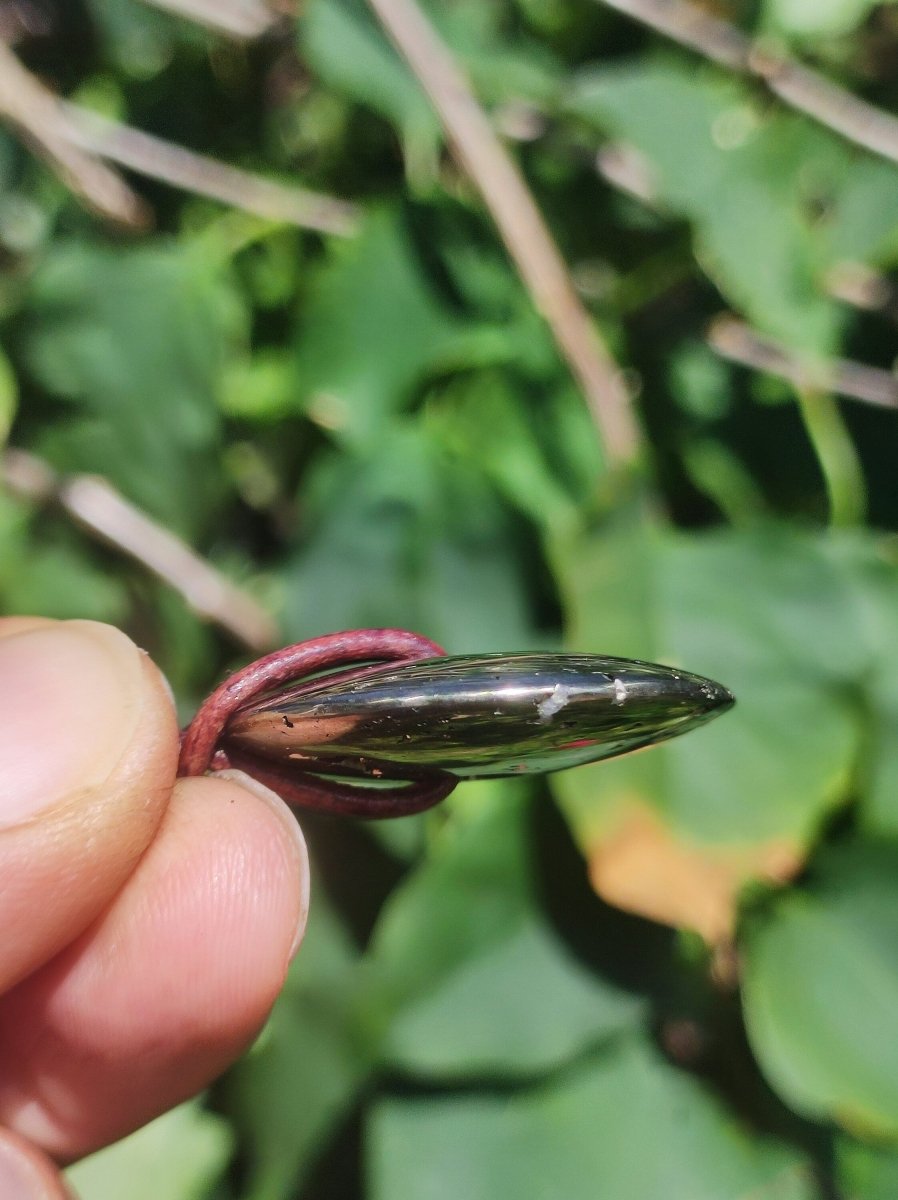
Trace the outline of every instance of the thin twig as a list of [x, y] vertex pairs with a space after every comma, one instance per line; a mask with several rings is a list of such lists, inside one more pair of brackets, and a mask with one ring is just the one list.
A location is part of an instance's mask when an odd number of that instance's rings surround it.
[[166, 10], [235, 38], [252, 40], [264, 33], [279, 17], [263, 0], [144, 0], [149, 4]]
[[548, 323], [562, 354], [582, 389], [610, 461], [619, 464], [631, 461], [638, 452], [640, 436], [623, 378], [579, 299], [566, 266], [516, 164], [501, 143], [456, 62], [413, 0], [368, 0], [379, 19], [427, 93], [456, 154], [483, 197], [511, 257], [530, 292], [536, 306]]
[[898, 408], [898, 377], [888, 371], [845, 359], [812, 362], [776, 340], [758, 332], [734, 317], [726, 315], [716, 319], [708, 331], [707, 340], [716, 353], [728, 360], [785, 379], [801, 392], [828, 392], [876, 406], [892, 409]]
[[108, 159], [134, 171], [269, 219], [343, 237], [354, 233], [360, 216], [355, 206], [337, 198], [281, 184], [193, 152], [60, 99], [29, 73], [7, 46], [0, 42], [0, 119], [5, 118], [57, 172], [68, 187], [100, 215], [129, 227], [144, 228], [151, 222], [150, 210], [114, 169], [101, 160]]
[[47, 37], [52, 33], [53, 23], [50, 15], [40, 3], [33, 0], [0, 0], [0, 40], [9, 46], [15, 46], [26, 40]]
[[261, 605], [178, 538], [127, 500], [105, 478], [83, 474], [59, 476], [45, 460], [19, 449], [7, 449], [0, 460], [0, 480], [12, 494], [40, 505], [57, 505], [89, 533], [136, 562], [177, 591], [194, 612], [212, 622], [245, 647], [257, 652], [275, 645], [277, 630], [274, 621]]
[[56, 171], [68, 188], [99, 214], [126, 227], [143, 228], [149, 221], [149, 209], [115, 171], [67, 137], [68, 120], [57, 97], [24, 68], [8, 46], [0, 42], [0, 117], [16, 128], [36, 153]]
[[882, 312], [894, 319], [898, 310], [898, 298], [895, 287], [886, 275], [862, 263], [846, 261], [837, 263], [824, 276], [824, 288], [832, 297], [860, 310], [872, 312]]
[[729, 70], [760, 80], [773, 95], [859, 146], [894, 162], [898, 162], [898, 118], [860, 99], [822, 74], [797, 62], [781, 52], [751, 38], [733, 25], [704, 11], [690, 0], [599, 0], [604, 4], [644, 24]]
[[289, 187], [186, 149], [160, 138], [108, 119], [84, 108], [65, 102], [61, 106], [66, 118], [65, 136], [74, 145], [139, 173], [248, 211], [265, 218], [340, 236], [348, 236], [354, 232], [359, 218], [359, 210], [350, 203], [330, 196], [295, 187]]
[[607, 143], [596, 153], [594, 164], [597, 174], [613, 187], [625, 193], [650, 208], [658, 208], [660, 203], [650, 163], [639, 150], [624, 143]]

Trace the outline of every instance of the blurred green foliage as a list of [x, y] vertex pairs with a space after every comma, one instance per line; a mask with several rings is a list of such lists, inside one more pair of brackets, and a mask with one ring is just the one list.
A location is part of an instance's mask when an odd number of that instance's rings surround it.
[[[313, 234], [135, 178], [158, 221], [153, 232], [123, 235], [91, 215], [7, 133], [0, 134], [0, 432], [64, 472], [98, 473], [270, 608], [286, 641], [365, 624], [411, 626], [456, 651], [565, 647], [676, 663], [733, 687], [739, 707], [713, 726], [650, 752], [533, 783], [467, 784], [439, 811], [382, 828], [303, 818], [315, 860], [316, 894], [308, 937], [263, 1036], [211, 1093], [71, 1171], [86, 1200], [136, 1195], [223, 1200], [493, 1200], [892, 1200], [898, 1190], [898, 416], [809, 393], [722, 361], [705, 340], [709, 321], [726, 309], [806, 358], [846, 357], [890, 370], [896, 341], [893, 272], [898, 266], [898, 170], [590, 0], [459, 0], [427, 8], [502, 129], [519, 131], [515, 153], [592, 313], [636, 394], [647, 442], [638, 473], [609, 470], [587, 409], [470, 183], [450, 157], [429, 103], [361, 0], [312, 0], [249, 46], [133, 0], [44, 0], [44, 30], [17, 47], [30, 67], [72, 98], [226, 162], [358, 202], [358, 228], [347, 237]], [[4, 609], [115, 621], [158, 657], [185, 712], [244, 652], [197, 618], [181, 597], [53, 511], [0, 495], [0, 603]], [[715, 9], [819, 65], [848, 89], [890, 110], [897, 105], [898, 7], [869, 0], [733, 0]], [[622, 145], [639, 154], [642, 201], [596, 175], [595, 153]], [[849, 305], [834, 280], [875, 277], [886, 301], [870, 312]]]

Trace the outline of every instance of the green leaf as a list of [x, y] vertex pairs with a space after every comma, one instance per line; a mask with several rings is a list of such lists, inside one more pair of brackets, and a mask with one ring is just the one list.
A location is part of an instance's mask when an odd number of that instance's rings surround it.
[[38, 520], [22, 504], [0, 495], [0, 600], [6, 613], [39, 615], [57, 619], [79, 618], [121, 623], [127, 614], [127, 594], [124, 580], [94, 555], [86, 538], [68, 529], [60, 522], [57, 529], [43, 530]]
[[527, 1200], [563, 1197], [567, 1200], [659, 1200], [787, 1200], [812, 1200], [815, 1194], [801, 1159], [788, 1149], [752, 1136], [693, 1079], [666, 1064], [642, 1039], [626, 1038], [555, 1081], [528, 1091], [499, 1095], [466, 1094], [425, 1099], [385, 1098], [376, 1106], [369, 1127], [369, 1174], [372, 1200], [492, 1200], [501, 1195]]
[[831, 850], [816, 863], [811, 883], [772, 902], [767, 910], [747, 923], [745, 934], [744, 1011], [751, 1044], [766, 1075], [781, 1095], [801, 1112], [816, 1118], [829, 1118], [856, 1132], [898, 1138], [898, 844], [862, 842]]
[[363, 231], [349, 243], [334, 246], [313, 290], [313, 306], [302, 326], [297, 350], [301, 389], [312, 419], [354, 445], [364, 445], [383, 428], [390, 415], [409, 406], [421, 384], [452, 350], [459, 328], [457, 320], [443, 307], [426, 278], [422, 265], [401, 223], [392, 215], [382, 211], [370, 217]]
[[864, 783], [863, 804], [859, 816], [864, 829], [874, 833], [898, 835], [898, 680], [894, 658], [884, 655], [870, 681], [869, 735], [864, 768]]
[[439, 123], [424, 93], [385, 37], [367, 6], [352, 0], [312, 0], [305, 10], [299, 26], [304, 59], [329, 86], [372, 108], [401, 131], [408, 155], [416, 162], [434, 163], [441, 138]]
[[453, 449], [481, 467], [507, 499], [544, 530], [560, 529], [575, 519], [578, 504], [591, 499], [603, 472], [602, 452], [582, 396], [571, 389], [551, 387], [537, 396], [499, 371], [482, 371], [454, 381], [439, 395], [439, 403], [429, 415], [429, 427], [437, 430]]
[[176, 14], [163, 11], [150, 13], [123, 0], [88, 0], [87, 6], [107, 52], [118, 70], [128, 77], [143, 80], [157, 76], [171, 60], [175, 44], [180, 41], [202, 43], [208, 36], [197, 24], [177, 19]]
[[467, 788], [460, 812], [442, 832], [434, 854], [393, 896], [378, 926], [370, 957], [374, 978], [374, 1007], [390, 1015], [381, 1054], [386, 1062], [417, 1075], [453, 1079], [482, 1076], [526, 1076], [546, 1071], [637, 1021], [643, 1004], [577, 962], [541, 914], [530, 864], [528, 805], [516, 784], [489, 782]]
[[838, 205], [823, 230], [827, 239], [827, 256], [836, 268], [842, 263], [893, 263], [898, 246], [898, 227], [893, 208], [898, 190], [898, 170], [894, 163], [871, 157], [859, 157], [851, 162], [850, 169], [843, 174], [838, 194]]
[[872, 536], [818, 537], [773, 524], [705, 534], [673, 533], [639, 514], [622, 512], [575, 536], [556, 539], [555, 562], [568, 620], [567, 643], [572, 649], [659, 661], [707, 675], [731, 688], [737, 700], [735, 709], [707, 727], [651, 750], [553, 776], [552, 787], [588, 860], [593, 884], [606, 900], [655, 919], [698, 929], [711, 941], [730, 936], [739, 890], [752, 877], [784, 881], [799, 869], [828, 812], [860, 794], [863, 798], [862, 820], [877, 828], [898, 827], [898, 765], [894, 748], [896, 721], [893, 614], [898, 608], [898, 572]]
[[[413, 176], [424, 175], [420, 168], [427, 163], [427, 176], [436, 175], [436, 155], [442, 139], [440, 124], [427, 97], [366, 6], [358, 0], [312, 0], [299, 23], [305, 59], [328, 85], [377, 111], [401, 133]], [[547, 47], [525, 39], [508, 27], [499, 5], [483, 5], [477, 0], [465, 0], [451, 5], [426, 5], [427, 15], [470, 74], [477, 95], [486, 102], [526, 99], [544, 106], [553, 99], [561, 69]]]
[[19, 399], [19, 385], [14, 369], [6, 354], [0, 349], [0, 448], [6, 443], [17, 410]]
[[279, 350], [259, 351], [256, 355], [232, 362], [223, 379], [221, 402], [222, 409], [227, 416], [244, 420], [270, 422], [290, 414], [296, 409], [296, 371], [294, 359], [287, 351]]
[[765, 0], [763, 7], [764, 24], [768, 27], [796, 37], [831, 37], [842, 36], [850, 32], [863, 22], [870, 12], [881, 4], [883, 0]]
[[303, 498], [307, 532], [285, 574], [284, 630], [294, 638], [346, 628], [387, 626], [420, 629], [455, 652], [528, 647], [534, 641], [522, 579], [524, 566], [510, 517], [483, 476], [463, 460], [448, 454], [419, 427], [409, 424], [391, 426], [368, 451], [332, 457], [321, 464]]
[[846, 1137], [840, 1137], [836, 1144], [837, 1175], [842, 1194], [849, 1200], [893, 1200], [898, 1193], [898, 1153], [895, 1149], [861, 1144]]
[[25, 613], [59, 619], [77, 618], [117, 623], [122, 621], [127, 610], [125, 590], [121, 579], [93, 564], [85, 553], [61, 541], [34, 546], [19, 560], [16, 572], [7, 574], [2, 586], [5, 608], [11, 613]]
[[867, 655], [867, 665], [860, 680], [859, 699], [865, 718], [863, 755], [858, 763], [857, 782], [860, 805], [857, 813], [859, 827], [874, 836], [898, 836], [898, 562], [890, 541], [869, 537], [857, 537], [841, 544], [841, 557], [852, 584], [857, 614], [854, 627], [862, 633]]
[[60, 469], [103, 473], [132, 499], [179, 532], [194, 534], [203, 528], [221, 495], [221, 481], [215, 468], [221, 435], [218, 401], [223, 365], [239, 341], [240, 303], [219, 268], [172, 244], [131, 250], [63, 242], [49, 254], [34, 277], [27, 312], [27, 359], [32, 376], [49, 392], [71, 406], [67, 418], [40, 437], [39, 446]]
[[864, 609], [824, 542], [773, 526], [700, 535], [681, 534], [623, 518], [560, 544], [556, 562], [566, 597], [571, 649], [665, 662], [712, 677], [729, 686], [738, 699], [736, 709], [705, 729], [647, 752], [556, 776], [557, 790], [582, 839], [601, 830], [609, 809], [629, 795], [643, 796], [674, 828], [699, 841], [749, 843], [775, 837], [807, 841], [827, 808], [844, 795], [856, 753], [859, 721], [849, 681], [859, 684], [872, 659], [863, 634]]
[[[855, 160], [839, 140], [800, 118], [777, 109], [761, 112], [754, 107], [749, 90], [729, 77], [679, 61], [641, 61], [585, 72], [571, 90], [570, 111], [637, 148], [648, 160], [661, 203], [694, 224], [699, 260], [738, 311], [745, 312], [754, 324], [797, 348], [824, 354], [836, 350], [841, 319], [836, 305], [825, 293], [824, 274], [849, 251], [865, 257], [877, 251], [896, 226], [892, 218], [898, 198], [898, 171], [870, 159]], [[814, 214], [825, 205], [826, 221]]]
[[204, 1200], [225, 1170], [232, 1151], [232, 1140], [226, 1122], [204, 1110], [198, 1102], [192, 1101], [170, 1111], [123, 1140], [89, 1157], [65, 1171], [66, 1180], [76, 1192], [87, 1200], [120, 1200], [124, 1195], [133, 1200]]
[[279, 1200], [295, 1191], [345, 1115], [368, 1074], [374, 1051], [357, 1016], [358, 956], [321, 891], [314, 897], [304, 942], [268, 1024], [255, 1046], [229, 1073], [222, 1086], [223, 1102], [239, 1133], [247, 1160], [243, 1200]]

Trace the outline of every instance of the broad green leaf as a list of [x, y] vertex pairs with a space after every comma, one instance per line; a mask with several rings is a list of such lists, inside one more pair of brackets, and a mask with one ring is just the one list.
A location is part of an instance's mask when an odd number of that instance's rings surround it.
[[864, 609], [851, 592], [851, 582], [820, 541], [764, 525], [755, 531], [684, 534], [626, 521], [573, 538], [560, 548], [557, 564], [567, 600], [568, 642], [572, 649], [662, 661], [715, 678], [735, 692], [738, 707], [708, 727], [648, 752], [557, 776], [567, 806], [588, 821], [590, 808], [601, 826], [601, 808], [630, 787], [645, 792], [669, 823], [701, 841], [751, 841], [777, 836], [808, 838], [824, 809], [843, 793], [853, 761], [858, 723], [849, 682], [860, 683], [871, 661], [863, 630]]
[[296, 370], [294, 358], [284, 349], [259, 353], [231, 363], [223, 378], [221, 400], [222, 409], [227, 416], [250, 421], [272, 422], [293, 413], [296, 408]]
[[17, 563], [7, 560], [0, 574], [4, 608], [9, 613], [30, 614], [59, 619], [76, 618], [121, 623], [127, 610], [126, 593], [122, 580], [113, 573], [104, 571], [92, 561], [85, 547], [80, 550], [60, 537], [59, 541], [48, 541], [21, 547], [22, 553]]
[[19, 402], [19, 390], [18, 381], [13, 367], [6, 354], [0, 348], [0, 448], [6, 443]]
[[542, 107], [554, 102], [561, 66], [547, 44], [526, 37], [517, 23], [510, 23], [500, 4], [482, 4], [479, 0], [457, 0], [449, 5], [429, 1], [427, 7], [430, 17], [467, 72], [478, 99], [487, 105], [525, 100]]
[[861, 842], [830, 850], [816, 864], [809, 884], [772, 902], [767, 909], [747, 922], [743, 944], [745, 958], [744, 1011], [751, 1044], [766, 1075], [785, 1100], [810, 1117], [833, 1120], [855, 1132], [898, 1138], [898, 844]]
[[89, 1157], [66, 1171], [66, 1180], [83, 1200], [146, 1200], [205, 1200], [221, 1177], [232, 1154], [232, 1138], [226, 1123], [219, 1117], [203, 1109], [198, 1102], [192, 1101], [170, 1111], [123, 1140]]
[[639, 1005], [577, 964], [540, 917], [527, 915], [497, 945], [461, 963], [434, 993], [408, 1005], [394, 1022], [384, 1050], [386, 1060], [415, 1074], [448, 1079], [478, 1076], [536, 1074], [565, 1061], [634, 1021]]
[[426, 97], [379, 27], [373, 15], [364, 4], [347, 0], [312, 0], [305, 10], [299, 25], [303, 55], [323, 81], [333, 88], [374, 109], [401, 132], [407, 155], [414, 164], [429, 164], [428, 174], [432, 173], [441, 137], [439, 123]]
[[836, 269], [842, 263], [893, 263], [898, 249], [898, 224], [894, 210], [898, 176], [898, 168], [894, 163], [871, 157], [860, 157], [850, 162], [850, 167], [840, 178], [837, 207], [832, 219], [823, 228], [827, 241], [827, 255]]
[[796, 37], [829, 37], [845, 35], [858, 26], [884, 0], [765, 0], [763, 7], [764, 24], [768, 27]]
[[240, 303], [220, 269], [171, 244], [129, 249], [63, 242], [48, 255], [34, 278], [26, 314], [28, 365], [35, 379], [52, 395], [68, 403], [67, 419], [44, 431], [38, 446], [62, 469], [104, 473], [128, 496], [172, 528], [189, 535], [203, 529], [221, 494], [222, 483], [214, 467], [221, 437], [218, 398], [224, 365], [240, 335]]
[[516, 386], [503, 372], [485, 370], [455, 381], [439, 394], [439, 404], [429, 416], [430, 427], [438, 430], [452, 448], [478, 464], [514, 506], [541, 528], [559, 529], [576, 518], [578, 504], [593, 498], [603, 471], [601, 448], [582, 397], [572, 390], [553, 388], [536, 396], [521, 382]]
[[199, 22], [184, 20], [173, 6], [169, 12], [163, 6], [147, 11], [143, 5], [133, 5], [127, 0], [87, 0], [87, 7], [95, 30], [112, 65], [127, 80], [143, 81], [160, 75], [171, 62], [178, 47], [193, 47], [201, 53], [206, 52], [214, 35]]
[[868, 664], [860, 682], [859, 695], [865, 716], [863, 756], [858, 763], [857, 786], [861, 803], [858, 810], [858, 823], [868, 833], [890, 837], [898, 835], [898, 594], [898, 559], [890, 540], [861, 537], [842, 545], [842, 560], [853, 584], [853, 595], [868, 654]]
[[455, 818], [443, 832], [432, 856], [391, 899], [379, 925], [370, 955], [375, 999], [373, 1008], [391, 1013], [381, 1053], [386, 1062], [417, 1075], [451, 1079], [484, 1076], [526, 1076], [545, 1071], [637, 1021], [642, 1003], [578, 963], [540, 913], [530, 863], [529, 806], [516, 783], [490, 783], [468, 786], [461, 802], [464, 819]]
[[845, 1200], [892, 1200], [898, 1193], [898, 1150], [892, 1147], [862, 1144], [847, 1137], [842, 1137], [837, 1140], [836, 1158], [838, 1182]]
[[313, 899], [306, 935], [283, 992], [259, 1041], [229, 1073], [222, 1087], [224, 1105], [243, 1141], [247, 1178], [242, 1200], [278, 1200], [293, 1193], [325, 1147], [330, 1134], [346, 1114], [369, 1071], [375, 1047], [365, 1038], [365, 1025], [357, 1017], [358, 956], [321, 891]]
[[[875, 833], [898, 835], [898, 679], [896, 657], [885, 653], [870, 681], [869, 731], [866, 757], [863, 765], [864, 803], [859, 815], [864, 828]], [[893, 642], [887, 647], [892, 650], [897, 643]]]
[[456, 318], [443, 306], [428, 281], [421, 262], [400, 220], [384, 211], [372, 216], [359, 236], [348, 243], [334, 246], [312, 292], [312, 307], [301, 328], [297, 351], [301, 391], [312, 419], [355, 446], [367, 444], [372, 436], [380, 433], [389, 415], [408, 407], [422, 383], [452, 352], [460, 327]]
[[[391, 995], [391, 1007], [422, 994], [472, 956], [487, 952], [514, 929], [526, 909], [532, 883], [526, 871], [528, 792], [504, 780], [477, 781], [454, 795], [448, 806], [451, 815], [433, 844], [429, 860], [402, 885], [382, 914], [369, 952]], [[451, 907], [445, 904], [448, 895], [454, 900]]]
[[[435, 174], [437, 150], [442, 140], [441, 126], [424, 92], [362, 0], [312, 0], [299, 25], [304, 55], [321, 78], [336, 89], [378, 112], [402, 134], [413, 177], [424, 163], [429, 163], [428, 175]], [[450, 5], [426, 5], [428, 15], [471, 76], [478, 97], [487, 103], [524, 99], [544, 104], [553, 99], [559, 73], [559, 65], [545, 45], [523, 39], [504, 24], [500, 6], [466, 0]]]
[[[825, 294], [824, 275], [846, 253], [864, 257], [874, 254], [896, 230], [892, 215], [898, 202], [898, 170], [865, 158], [858, 164], [839, 141], [802, 119], [775, 109], [761, 113], [753, 104], [749, 90], [731, 78], [679, 62], [643, 61], [585, 72], [572, 89], [569, 110], [637, 148], [647, 158], [662, 204], [693, 222], [699, 259], [732, 304], [761, 328], [801, 350], [827, 354], [837, 348], [840, 319], [835, 303]], [[826, 222], [812, 215], [821, 202], [827, 206]]]
[[483, 475], [462, 459], [447, 453], [419, 427], [410, 423], [389, 427], [369, 450], [333, 457], [321, 463], [303, 498], [306, 533], [285, 573], [284, 628], [292, 638], [341, 629], [384, 626], [420, 629], [455, 652], [525, 648], [534, 642], [523, 581], [525, 565], [512, 519]]
[[[699, 535], [673, 533], [639, 519], [619, 518], [560, 545], [556, 562], [566, 601], [570, 648], [661, 661], [710, 676], [731, 688], [737, 707], [709, 726], [649, 751], [554, 776], [553, 787], [590, 862], [593, 881], [605, 898], [673, 923], [692, 924], [713, 939], [730, 931], [735, 898], [742, 883], [756, 873], [782, 880], [797, 869], [826, 812], [849, 797], [862, 741], [864, 692], [878, 672], [883, 643], [868, 623], [870, 600], [861, 566], [876, 561], [875, 543], [832, 543], [769, 525], [750, 531]], [[890, 595], [898, 601], [898, 576], [890, 570]]]
[[672, 393], [683, 409], [699, 420], [710, 420], [724, 416], [732, 403], [730, 380], [726, 365], [704, 342], [690, 341], [679, 346], [672, 357], [670, 369]]
[[514, 1196], [518, 1200], [596, 1200], [596, 1196], [620, 1200], [794, 1200], [812, 1200], [816, 1195], [801, 1157], [783, 1147], [751, 1135], [697, 1081], [669, 1066], [643, 1041], [634, 1037], [617, 1042], [580, 1066], [537, 1088], [506, 1094], [465, 1093], [442, 1097], [381, 1099], [369, 1122], [369, 1175], [372, 1200], [492, 1200], [499, 1196]]
[[68, 529], [63, 521], [58, 520], [55, 528], [48, 529], [20, 503], [0, 494], [0, 605], [6, 614], [30, 614], [59, 619], [80, 618], [119, 623], [125, 619], [127, 611], [126, 585], [122, 577], [103, 564], [86, 537]]

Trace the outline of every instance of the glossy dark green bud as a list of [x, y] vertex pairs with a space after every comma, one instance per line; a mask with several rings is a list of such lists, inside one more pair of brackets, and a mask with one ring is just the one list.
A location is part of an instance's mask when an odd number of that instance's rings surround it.
[[724, 687], [700, 676], [654, 664], [611, 657], [555, 654], [496, 655], [436, 658], [364, 671], [351, 678], [319, 681], [257, 705], [233, 718], [227, 730], [227, 740], [251, 754], [322, 774], [400, 778], [435, 769], [464, 778], [551, 772], [629, 752], [693, 729], [730, 707], [735, 700]]

